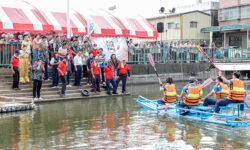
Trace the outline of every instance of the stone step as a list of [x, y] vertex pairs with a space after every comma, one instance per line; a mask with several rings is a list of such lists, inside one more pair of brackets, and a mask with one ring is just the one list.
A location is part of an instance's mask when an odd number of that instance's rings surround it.
[[[8, 93], [4, 93], [0, 94], [0, 96], [10, 96], [19, 97], [23, 97], [32, 96], [32, 90], [28, 91], [30, 90], [25, 90], [27, 91], [21, 91], [18, 93], [10, 93], [10, 92]], [[41, 95], [51, 96], [59, 94], [57, 93], [61, 91], [61, 89], [57, 89], [46, 91], [45, 92], [42, 88]], [[76, 93], [80, 93], [80, 90], [82, 89], [67, 89], [68, 94], [69, 93], [73, 93], [71, 94]], [[90, 90], [90, 88], [87, 89]]]
[[[109, 96], [111, 95], [107, 95], [106, 92], [102, 92], [100, 93], [90, 93], [90, 96], [83, 96], [79, 94], [67, 94], [67, 96], [66, 97], [62, 97], [58, 94], [59, 95], [54, 95], [53, 97], [49, 96], [49, 97], [42, 95], [40, 96], [45, 100], [39, 101], [35, 101], [35, 103], [51, 102], [56, 101], [73, 100], [71, 99], [75, 100], [80, 99], [78, 100], [83, 99], [89, 100], [92, 99], [108, 97], [125, 96], [130, 95], [129, 93], [125, 94], [122, 94], [121, 92], [115, 95]], [[27, 100], [21, 99], [23, 100], [17, 100], [14, 102], [26, 103], [30, 103], [31, 101], [32, 96], [27, 96]], [[9, 97], [9, 99], [15, 99], [15, 97]]]
[[[11, 89], [11, 88], [3, 90], [0, 90], [0, 95], [5, 94], [12, 94], [25, 93], [29, 93], [33, 91], [33, 87], [31, 85], [31, 87], [20, 89], [22, 90], [16, 91]], [[44, 92], [48, 92], [57, 91], [61, 89], [61, 86], [60, 86], [57, 88], [46, 87], [42, 86], [42, 91]], [[74, 86], [70, 87], [67, 87], [67, 89], [72, 90], [89, 89], [91, 89], [91, 87], [90, 86]]]

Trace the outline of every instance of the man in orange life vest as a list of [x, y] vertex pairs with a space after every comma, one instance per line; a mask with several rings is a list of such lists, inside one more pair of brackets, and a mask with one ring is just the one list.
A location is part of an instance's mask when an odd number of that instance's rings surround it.
[[189, 84], [183, 88], [181, 95], [181, 98], [183, 102], [182, 101], [179, 105], [179, 107], [190, 109], [190, 106], [197, 106], [199, 104], [200, 98], [200, 87], [196, 85], [197, 80], [195, 79], [197, 78], [191, 77], [190, 76], [189, 83]]
[[[242, 103], [242, 105], [240, 107], [241, 113], [241, 117], [243, 112], [244, 106], [244, 100], [246, 96], [246, 94], [243, 81], [239, 79], [240, 77], [240, 73], [236, 72], [233, 73], [233, 79], [229, 80], [228, 80], [224, 77], [223, 77], [221, 72], [219, 72], [219, 75], [222, 76], [223, 81], [228, 84], [229, 84], [230, 91], [229, 93], [229, 97], [222, 100], [216, 102], [215, 107], [215, 113], [219, 113], [220, 109], [219, 107], [221, 106], [225, 106], [231, 103]], [[211, 119], [215, 119], [215, 115], [214, 115], [209, 118]]]
[[[204, 101], [203, 106], [214, 105], [215, 105], [215, 104], [217, 100], [221, 100], [229, 97], [229, 88], [225, 83], [224, 85], [223, 80], [220, 75], [218, 78], [217, 76], [216, 84], [213, 89], [206, 97], [201, 100]], [[215, 93], [216, 95], [216, 99], [209, 99], [210, 97], [214, 95]]]
[[162, 100], [158, 100], [157, 103], [163, 105], [165, 105], [167, 103], [172, 103], [177, 101], [176, 93], [175, 84], [173, 84], [173, 80], [172, 77], [168, 77], [167, 79], [166, 77], [166, 85], [162, 85], [162, 83], [160, 83], [160, 87], [161, 85], [160, 90], [162, 92], [164, 92], [164, 96]]

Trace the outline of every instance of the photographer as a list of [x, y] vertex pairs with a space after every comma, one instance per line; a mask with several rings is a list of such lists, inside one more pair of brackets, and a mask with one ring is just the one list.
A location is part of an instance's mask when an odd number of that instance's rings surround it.
[[39, 100], [43, 100], [40, 96], [40, 91], [42, 86], [42, 82], [43, 74], [45, 71], [44, 67], [42, 63], [42, 59], [40, 58], [38, 58], [38, 60], [37, 64], [34, 65], [33, 69], [34, 73], [33, 82], [33, 99], [34, 101]]

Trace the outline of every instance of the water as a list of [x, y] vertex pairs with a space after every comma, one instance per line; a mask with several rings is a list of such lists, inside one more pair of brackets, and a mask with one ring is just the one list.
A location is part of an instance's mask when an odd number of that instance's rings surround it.
[[[41, 104], [36, 110], [32, 111], [0, 115], [0, 149], [19, 149], [23, 150], [50, 149], [109, 149], [166, 149], [181, 149], [185, 150], [192, 149], [250, 149], [250, 138], [249, 127], [245, 128], [232, 128], [220, 125], [211, 124], [207, 123], [190, 121], [182, 118], [173, 118], [167, 115], [158, 115], [147, 110], [141, 108], [136, 104], [136, 99], [139, 94], [149, 98], [161, 98], [162, 94], [159, 91], [159, 85], [143, 85], [129, 88], [133, 95], [131, 96], [111, 98], [103, 98], [87, 100], [78, 100]], [[176, 83], [178, 94], [185, 83]], [[211, 87], [204, 92], [207, 93]]]

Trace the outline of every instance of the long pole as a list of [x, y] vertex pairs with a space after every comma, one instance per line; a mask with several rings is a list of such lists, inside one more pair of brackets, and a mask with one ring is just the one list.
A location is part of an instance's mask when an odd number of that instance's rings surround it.
[[67, 0], [67, 38], [69, 39], [71, 37], [71, 33], [70, 20], [70, 2], [69, 1], [71, 0]]
[[247, 29], [247, 48], [249, 48], [249, 29]]

